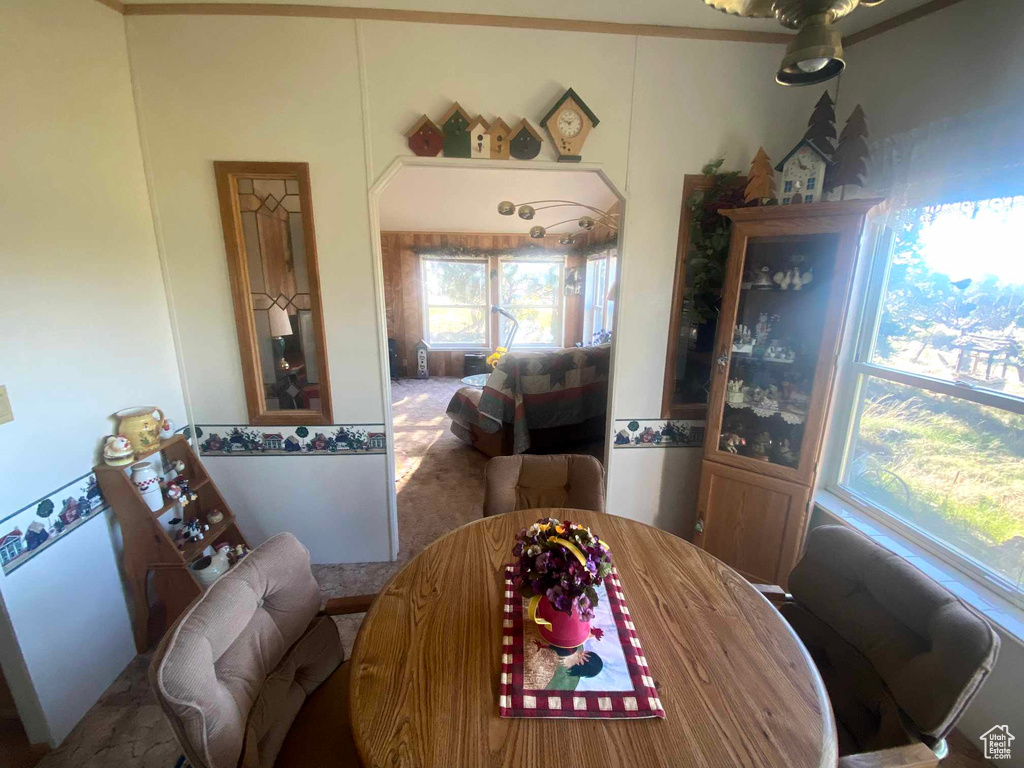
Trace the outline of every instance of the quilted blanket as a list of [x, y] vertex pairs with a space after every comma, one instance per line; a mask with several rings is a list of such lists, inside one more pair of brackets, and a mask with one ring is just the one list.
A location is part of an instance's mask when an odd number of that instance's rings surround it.
[[513, 451], [520, 454], [530, 447], [529, 430], [578, 424], [606, 413], [611, 344], [600, 346], [539, 351], [513, 351], [504, 356], [490, 375], [481, 393], [467, 388], [456, 393], [447, 407], [447, 415], [462, 426], [474, 425], [489, 433], [495, 433], [506, 425], [512, 425], [514, 433]]

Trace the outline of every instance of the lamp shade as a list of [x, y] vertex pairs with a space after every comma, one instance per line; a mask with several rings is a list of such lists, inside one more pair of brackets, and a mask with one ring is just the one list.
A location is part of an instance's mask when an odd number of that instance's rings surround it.
[[816, 18], [808, 22], [789, 45], [776, 77], [778, 83], [784, 85], [810, 85], [823, 83], [839, 75], [845, 67], [840, 33], [835, 27]]
[[269, 317], [271, 337], [291, 336], [293, 331], [287, 311], [275, 303], [268, 311]]

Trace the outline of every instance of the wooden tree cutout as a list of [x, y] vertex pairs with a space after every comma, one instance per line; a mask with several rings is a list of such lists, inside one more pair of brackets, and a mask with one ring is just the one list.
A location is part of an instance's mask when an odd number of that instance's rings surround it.
[[812, 141], [817, 149], [830, 157], [835, 150], [836, 130], [835, 124], [836, 120], [834, 103], [826, 89], [818, 101], [808, 121], [808, 129], [803, 138]]
[[745, 192], [745, 200], [748, 204], [752, 202], [759, 204], [764, 204], [771, 200], [776, 198], [776, 188], [773, 165], [770, 159], [762, 147], [758, 151], [753, 160], [748, 174]]
[[841, 198], [845, 197], [845, 186], [850, 185], [863, 187], [867, 173], [867, 160], [869, 153], [867, 142], [869, 134], [865, 114], [859, 103], [850, 115], [839, 138], [839, 142], [834, 155], [834, 162], [827, 170], [823, 187], [825, 192], [831, 192], [838, 187], [843, 187]]

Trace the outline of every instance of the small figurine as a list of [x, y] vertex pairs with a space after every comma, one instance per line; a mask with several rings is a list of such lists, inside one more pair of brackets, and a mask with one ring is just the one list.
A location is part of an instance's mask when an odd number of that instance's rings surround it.
[[134, 461], [134, 451], [127, 437], [120, 435], [111, 435], [106, 438], [103, 450], [104, 463], [110, 466], [124, 466]]
[[726, 402], [735, 405], [744, 403], [743, 384], [743, 379], [732, 379], [727, 382]]
[[765, 346], [772, 327], [767, 313], [759, 314], [758, 322], [755, 326], [755, 335], [757, 346]]
[[170, 439], [174, 434], [174, 426], [172, 421], [164, 419], [160, 427], [160, 438], [164, 440]]
[[728, 433], [722, 433], [720, 437], [720, 442], [719, 449], [737, 455], [739, 446], [745, 445], [745, 440], [735, 433], [730, 432]]
[[195, 501], [199, 496], [191, 489], [189, 479], [182, 477], [178, 477], [172, 482], [180, 488], [180, 502], [183, 506], [187, 506], [190, 502]]
[[169, 500], [179, 500], [182, 494], [181, 488], [176, 482], [172, 481], [167, 484], [165, 490], [165, 494]]
[[771, 269], [767, 266], [763, 266], [755, 272], [751, 288], [755, 289], [765, 290], [772, 288]]
[[171, 479], [179, 477], [184, 473], [186, 466], [184, 461], [180, 459], [171, 462], [168, 472], [172, 476]]
[[789, 272], [777, 271], [773, 277], [773, 281], [780, 287], [780, 290], [788, 290], [791, 280], [791, 271]]
[[799, 458], [798, 454], [791, 449], [788, 439], [783, 438], [780, 442], [778, 448], [778, 456], [781, 462], [790, 466], [796, 466]]
[[753, 349], [753, 337], [748, 326], [744, 325], [737, 325], [734, 330], [733, 351], [743, 353], [751, 353]]
[[768, 461], [768, 454], [772, 443], [770, 432], [762, 432], [755, 438], [751, 447], [751, 454], [753, 458], [760, 460]]
[[215, 525], [223, 521], [224, 517], [224, 513], [219, 510], [214, 510], [207, 515], [208, 523]]

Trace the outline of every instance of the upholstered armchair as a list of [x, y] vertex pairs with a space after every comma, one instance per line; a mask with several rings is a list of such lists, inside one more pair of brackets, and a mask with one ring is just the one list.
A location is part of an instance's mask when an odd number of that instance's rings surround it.
[[804, 555], [789, 577], [789, 595], [778, 587], [756, 586], [775, 605], [801, 638], [821, 673], [832, 704], [839, 738], [840, 768], [923, 768], [937, 765], [946, 752], [945, 739], [994, 667], [999, 647], [999, 638], [985, 619], [904, 560], [847, 526], [821, 526], [809, 532]]
[[153, 690], [192, 768], [304, 768], [308, 766], [360, 766], [349, 725], [348, 694], [349, 671], [338, 632], [330, 615], [366, 612], [374, 595], [332, 599], [321, 610], [319, 588], [310, 571], [309, 553], [292, 534], [282, 533], [269, 539], [207, 589], [181, 616], [159, 645], [149, 668]]
[[491, 458], [486, 464], [486, 491], [483, 515], [489, 516], [522, 509], [546, 507], [565, 507], [605, 512], [604, 484], [605, 478], [604, 468], [598, 460], [588, 455], [565, 454], [561, 455], [520, 455]]

